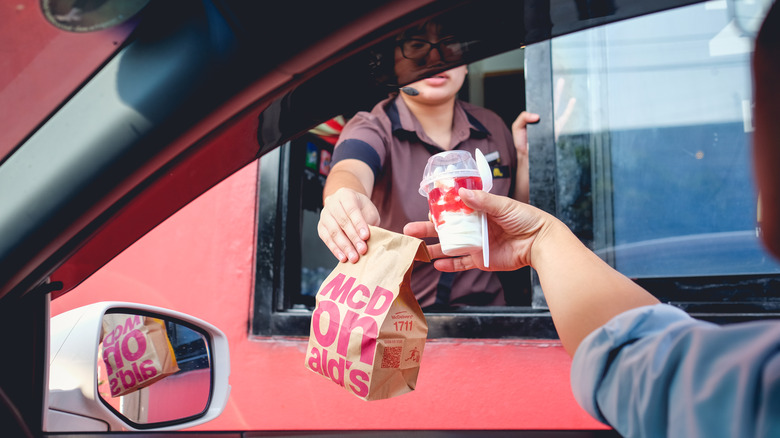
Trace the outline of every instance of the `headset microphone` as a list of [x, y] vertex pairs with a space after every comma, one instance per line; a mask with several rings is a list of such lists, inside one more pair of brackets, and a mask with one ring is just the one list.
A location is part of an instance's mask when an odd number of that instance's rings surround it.
[[409, 86], [400, 88], [401, 91], [410, 96], [415, 96], [419, 95], [419, 91], [416, 89], [412, 87], [407, 87]]

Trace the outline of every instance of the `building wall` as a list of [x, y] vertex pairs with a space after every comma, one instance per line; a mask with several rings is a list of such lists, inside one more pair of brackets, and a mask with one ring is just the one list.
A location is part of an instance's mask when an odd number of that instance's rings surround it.
[[283, 430], [289, 429], [584, 429], [605, 427], [583, 411], [574, 400], [569, 385], [570, 360], [558, 341], [535, 340], [433, 339], [426, 344], [416, 391], [388, 400], [365, 402], [304, 367], [306, 338], [249, 339], [254, 263], [254, 225], [258, 166], [255, 161], [177, 213], [125, 251], [73, 291], [52, 302], [52, 315], [92, 302], [113, 300], [135, 302], [173, 309], [206, 320], [224, 331], [230, 342], [232, 391], [224, 413], [218, 419], [197, 428], [206, 430], [223, 429]]

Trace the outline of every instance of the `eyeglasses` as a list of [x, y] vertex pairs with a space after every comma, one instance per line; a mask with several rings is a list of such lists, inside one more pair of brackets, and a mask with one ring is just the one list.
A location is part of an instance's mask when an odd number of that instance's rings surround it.
[[460, 60], [462, 55], [462, 47], [461, 42], [454, 38], [446, 38], [438, 42], [434, 43], [425, 40], [414, 38], [409, 38], [398, 41], [398, 45], [401, 49], [402, 54], [405, 58], [413, 60], [420, 60], [426, 58], [434, 48], [437, 49], [442, 60], [446, 62], [452, 62]]

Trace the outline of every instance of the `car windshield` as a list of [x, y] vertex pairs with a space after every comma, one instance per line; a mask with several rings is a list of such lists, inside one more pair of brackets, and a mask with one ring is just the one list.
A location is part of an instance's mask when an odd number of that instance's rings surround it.
[[133, 20], [112, 28], [90, 33], [71, 33], [60, 29], [49, 23], [42, 13], [37, 1], [27, 0], [4, 5], [4, 10], [0, 15], [0, 68], [0, 163], [4, 160], [26, 137], [72, 94], [109, 58], [121, 47], [137, 24]]

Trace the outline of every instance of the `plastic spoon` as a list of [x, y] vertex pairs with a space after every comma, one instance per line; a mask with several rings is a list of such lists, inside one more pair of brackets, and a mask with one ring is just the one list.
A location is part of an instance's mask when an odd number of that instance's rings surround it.
[[[477, 147], [475, 153], [477, 168], [482, 181], [483, 191], [489, 192], [492, 187], [492, 173], [489, 164], [481, 151]], [[484, 267], [489, 267], [489, 246], [487, 217], [484, 211], [481, 215], [482, 237], [482, 241], [483, 261]]]

